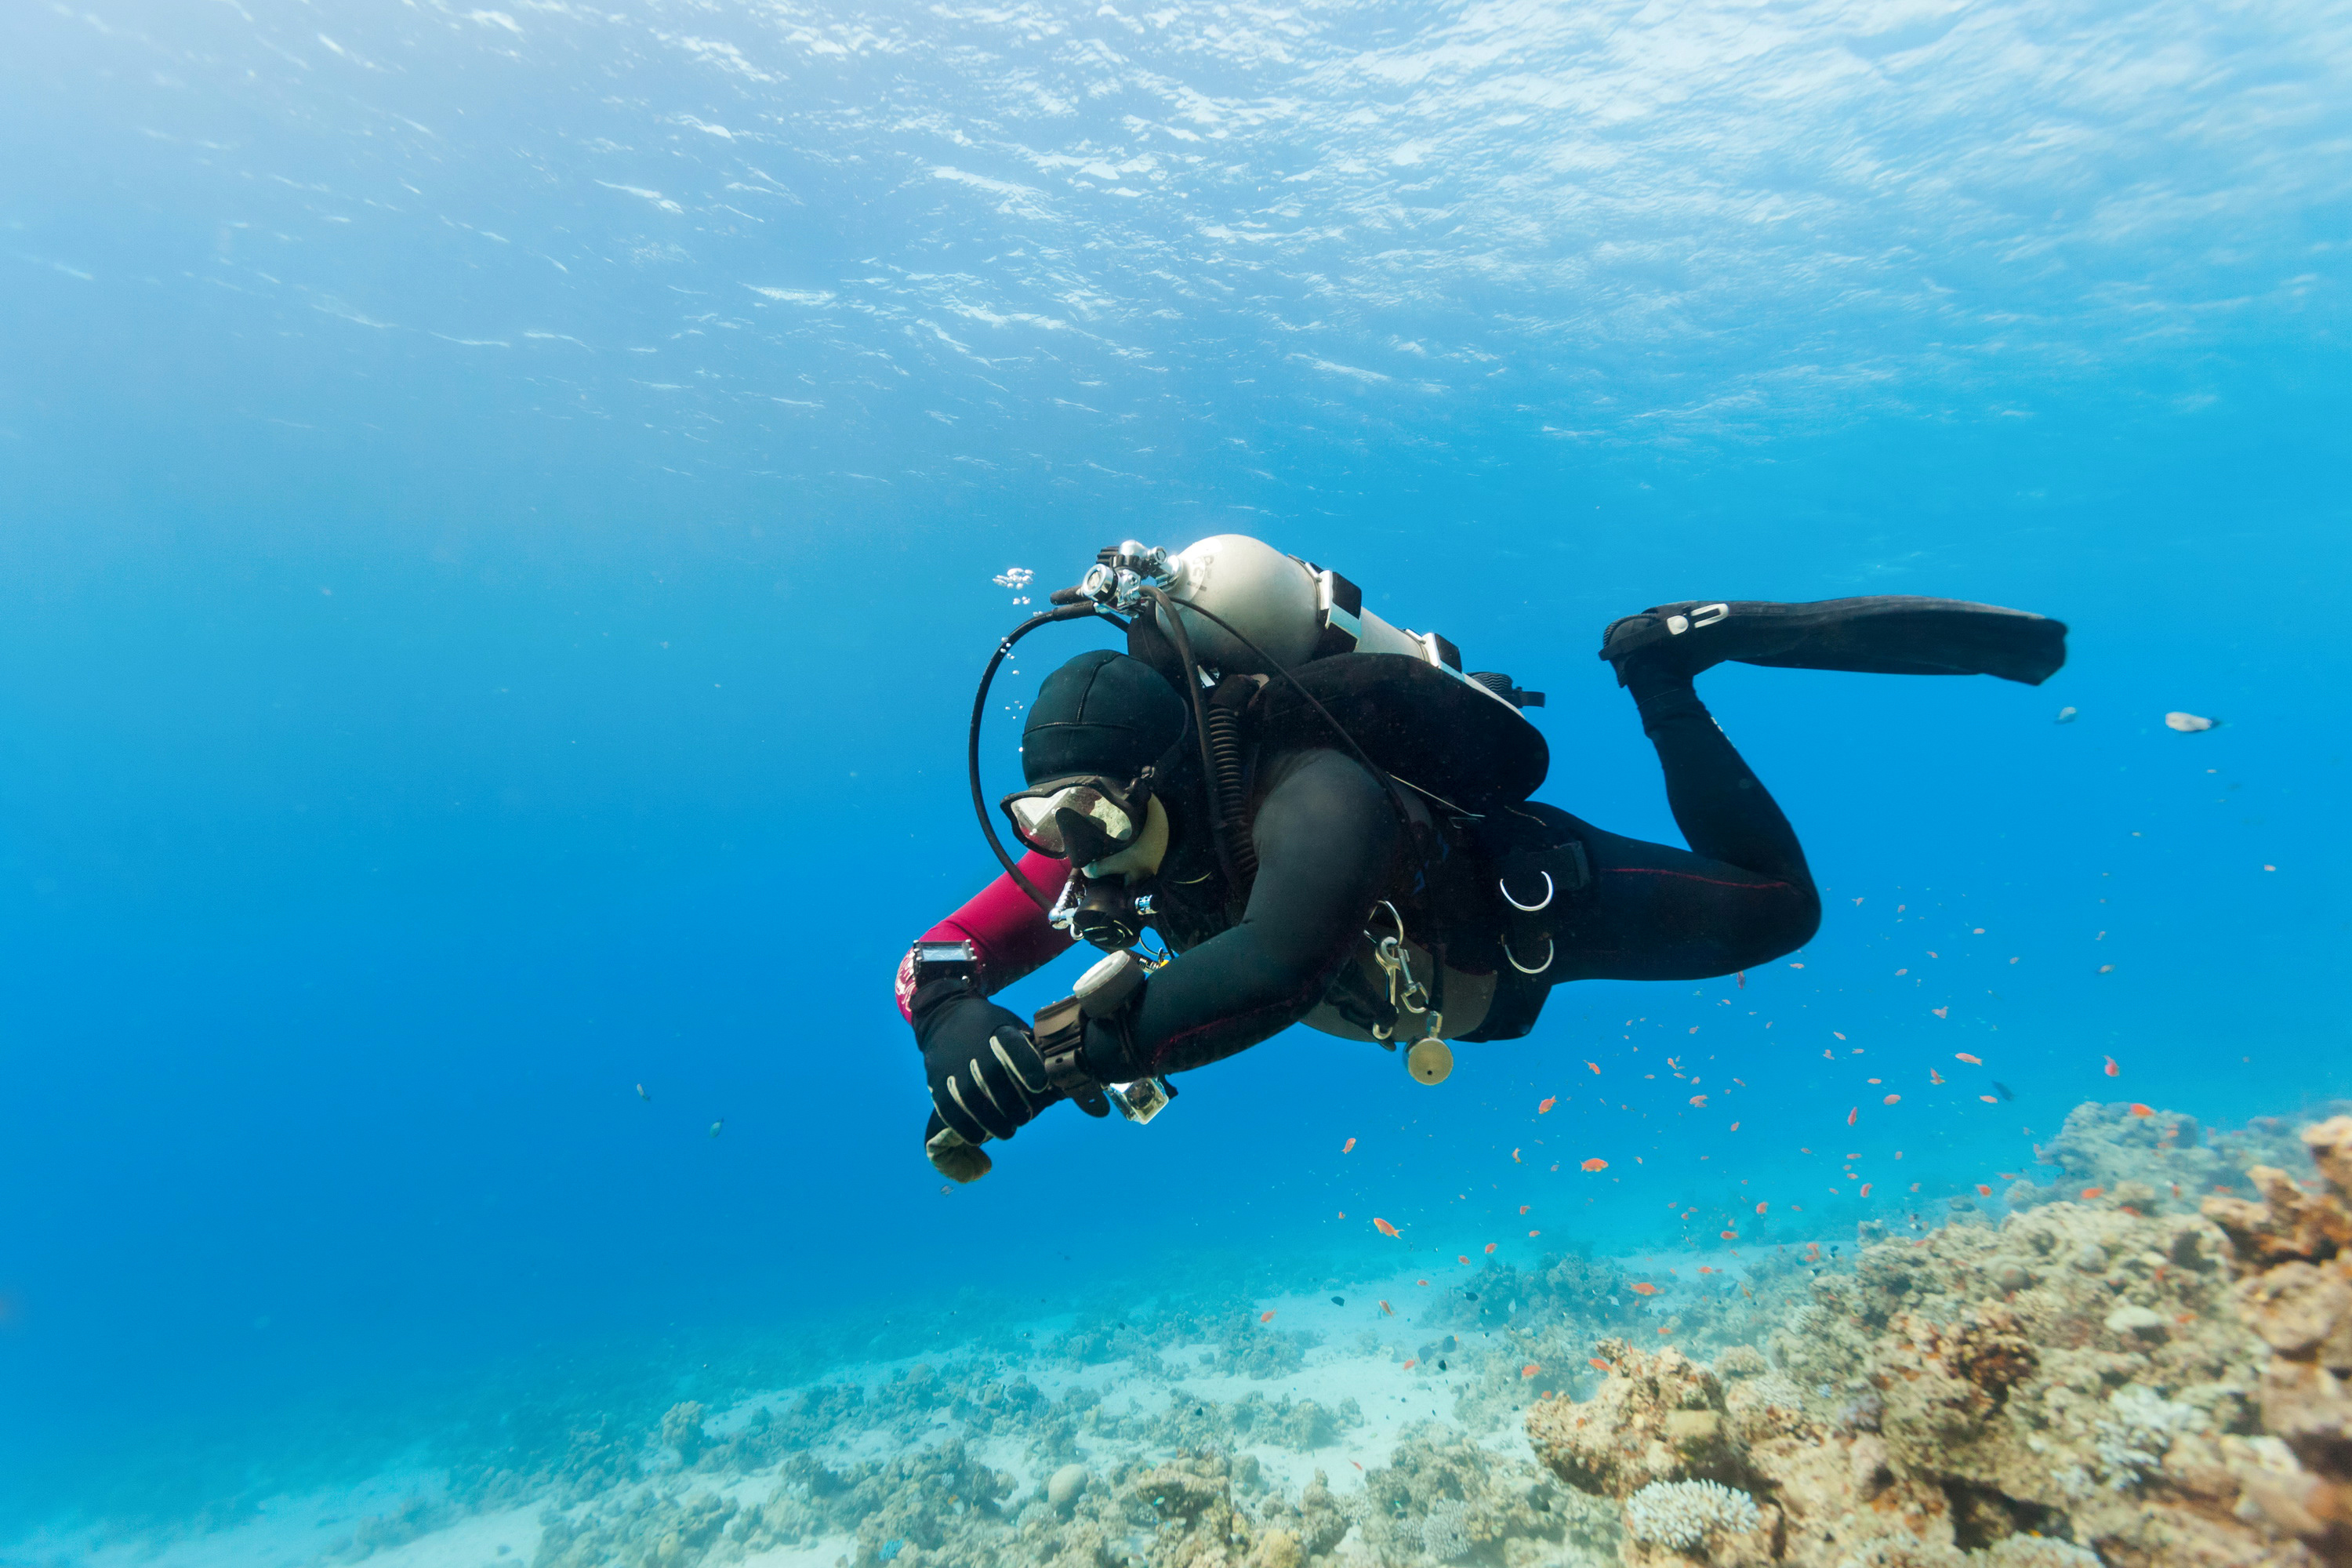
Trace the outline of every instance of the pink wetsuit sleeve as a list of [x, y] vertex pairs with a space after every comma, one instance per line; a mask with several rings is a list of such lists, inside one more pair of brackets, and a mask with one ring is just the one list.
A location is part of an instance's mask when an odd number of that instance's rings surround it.
[[[966, 941], [972, 944], [979, 957], [981, 991], [991, 994], [1034, 971], [1069, 947], [1073, 939], [1049, 924], [1045, 913], [1009, 875], [1002, 875], [950, 916], [923, 934], [922, 941]], [[1063, 861], [1032, 849], [1018, 864], [1023, 876], [1049, 898], [1058, 896], [1072, 869]], [[913, 985], [912, 951], [900, 960], [895, 989], [899, 1011], [910, 1019]]]

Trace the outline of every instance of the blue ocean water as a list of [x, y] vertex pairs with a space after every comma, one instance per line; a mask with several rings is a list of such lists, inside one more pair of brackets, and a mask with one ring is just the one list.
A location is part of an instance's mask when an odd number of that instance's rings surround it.
[[[0, 1521], [190, 1515], [218, 1495], [354, 1472], [544, 1388], [635, 1387], [752, 1342], [806, 1357], [1125, 1289], [1396, 1264], [1377, 1213], [1420, 1255], [1658, 1246], [1767, 1192], [1849, 1232], [1868, 1204], [1828, 1194], [1822, 1150], [1948, 1192], [2018, 1166], [2080, 1100], [2128, 1098], [2227, 1122], [2347, 1092], [2344, 805], [2352, 22], [2334, 5], [1801, 3], [1071, 5], [90, 4], [16, 10], [0, 93]], [[2045, 687], [1723, 668], [1701, 689], [1801, 833], [1831, 914], [1807, 950], [1737, 983], [1563, 990], [1529, 1040], [1462, 1048], [1453, 1080], [1424, 1089], [1376, 1050], [1297, 1030], [1195, 1076], [1148, 1130], [1050, 1114], [952, 1193], [921, 1158], [922, 1072], [888, 988], [905, 944], [989, 877], [961, 778], [966, 708], [992, 641], [1028, 611], [992, 578], [1015, 564], [1058, 586], [1118, 538], [1180, 544], [1234, 531], [1344, 571], [1375, 607], [1549, 693], [1549, 801], [1622, 832], [1675, 840], [1636, 715], [1592, 653], [1606, 620], [1663, 599], [1925, 593], [2017, 605], [2070, 623], [2073, 660]], [[1741, 1086], [1702, 1109], [1655, 1062], [1671, 1050]], [[1090, 632], [1034, 641], [1007, 700]], [[1014, 778], [1013, 719], [997, 714], [991, 776]], [[1072, 959], [1012, 994], [1034, 1007], [1068, 983]]]

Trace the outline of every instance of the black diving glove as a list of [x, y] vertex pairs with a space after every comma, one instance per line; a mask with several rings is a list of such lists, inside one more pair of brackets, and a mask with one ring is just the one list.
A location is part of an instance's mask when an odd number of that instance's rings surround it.
[[984, 999], [963, 980], [940, 980], [920, 988], [913, 999], [911, 1011], [937, 1121], [973, 1146], [992, 1137], [1008, 1139], [1045, 1107], [1064, 1097], [1048, 1084], [1044, 1063], [1025, 1022], [1014, 1014]]

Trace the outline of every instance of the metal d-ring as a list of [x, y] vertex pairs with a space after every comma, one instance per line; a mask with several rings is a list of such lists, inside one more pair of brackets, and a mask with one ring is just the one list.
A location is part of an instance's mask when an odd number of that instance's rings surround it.
[[1539, 871], [1546, 886], [1541, 901], [1530, 904], [1519, 902], [1509, 891], [1507, 879], [1498, 879], [1498, 889], [1507, 903], [1521, 912], [1538, 912], [1549, 907], [1555, 895], [1555, 886], [1548, 871]]
[[1556, 958], [1556, 947], [1551, 938], [1547, 936], [1547, 955], [1542, 964], [1531, 968], [1519, 963], [1509, 948], [1507, 942], [1501, 943], [1506, 956], [1515, 969], [1525, 974], [1537, 975], [1548, 971]]

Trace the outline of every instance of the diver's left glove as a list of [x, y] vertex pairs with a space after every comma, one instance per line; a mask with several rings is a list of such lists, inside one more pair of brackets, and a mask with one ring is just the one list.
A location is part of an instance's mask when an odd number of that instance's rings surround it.
[[1040, 1111], [1064, 1096], [1049, 1084], [1043, 1058], [1024, 1019], [978, 994], [966, 980], [950, 979], [930, 983], [917, 992], [910, 1007], [937, 1121], [969, 1144], [976, 1145], [992, 1137], [1008, 1139]]

